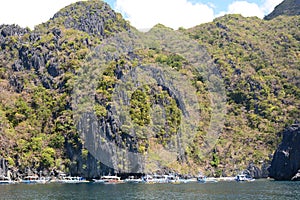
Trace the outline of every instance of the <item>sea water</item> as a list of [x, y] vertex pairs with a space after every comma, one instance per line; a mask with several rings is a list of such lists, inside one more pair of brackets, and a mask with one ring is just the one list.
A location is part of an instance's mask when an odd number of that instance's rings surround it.
[[281, 182], [266, 180], [259, 180], [252, 182], [246, 182], [242, 183], [236, 182], [200, 183], [174, 184], [122, 184], [108, 185], [92, 183], [82, 184], [56, 184], [52, 183], [48, 184], [34, 184], [30, 185], [26, 184], [0, 185], [0, 199], [11, 199], [15, 200], [22, 199], [35, 200], [33, 199], [52, 200], [56, 199], [59, 200], [71, 199], [69, 200], [94, 199], [106, 199], [110, 200], [137, 199], [153, 200], [157, 199], [161, 200], [180, 199], [188, 200], [189, 199], [240, 199], [249, 199], [253, 200], [260, 199], [264, 200], [287, 199], [295, 200], [296, 199], [300, 199], [300, 182]]

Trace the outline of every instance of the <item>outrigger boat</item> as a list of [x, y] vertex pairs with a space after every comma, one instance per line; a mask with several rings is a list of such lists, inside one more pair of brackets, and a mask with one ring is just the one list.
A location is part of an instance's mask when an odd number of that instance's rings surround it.
[[9, 178], [9, 177], [1, 175], [0, 178], [0, 184], [12, 184], [15, 182], [13, 181]]
[[251, 182], [255, 180], [255, 179], [250, 176], [246, 174], [240, 174], [236, 176], [235, 179], [237, 182]]
[[143, 181], [144, 180], [140, 178], [136, 178], [133, 176], [129, 176], [128, 178], [123, 181], [126, 183], [142, 183]]
[[197, 178], [197, 182], [200, 183], [206, 183], [206, 176], [199, 175]]
[[114, 184], [123, 183], [125, 182], [120, 179], [122, 178], [117, 176], [113, 176], [107, 175], [109, 176], [102, 176], [99, 181], [101, 181], [98, 183], [110, 184]]
[[153, 183], [168, 183], [168, 176], [166, 175], [158, 175], [156, 174], [152, 176], [151, 175], [147, 175], [143, 177], [143, 181], [146, 183], [152, 184]]
[[206, 183], [206, 179], [207, 177], [201, 172], [200, 171], [197, 177], [197, 182], [200, 183]]
[[179, 177], [175, 175], [168, 175], [167, 177], [168, 183], [177, 184], [183, 183], [181, 182]]
[[77, 177], [67, 176], [65, 177], [61, 177], [63, 178], [58, 181], [60, 183], [86, 183], [90, 182], [85, 179], [81, 177]]
[[147, 175], [141, 178], [144, 183], [150, 184], [161, 183], [168, 183], [175, 184], [188, 183], [197, 182], [197, 179], [195, 178], [181, 178], [178, 176], [170, 174], [171, 175]]
[[104, 183], [105, 181], [101, 179], [92, 179], [93, 183]]
[[36, 175], [31, 175], [33, 176], [26, 176], [23, 180], [22, 178], [21, 183], [30, 184], [44, 184], [48, 181], [43, 177], [41, 177], [40, 179], [40, 177]]

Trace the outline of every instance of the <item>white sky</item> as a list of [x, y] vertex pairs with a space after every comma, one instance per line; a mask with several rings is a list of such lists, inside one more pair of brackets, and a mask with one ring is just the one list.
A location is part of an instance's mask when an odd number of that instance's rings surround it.
[[0, 24], [17, 24], [23, 27], [28, 27], [32, 29], [37, 25], [50, 19], [57, 12], [62, 8], [76, 1], [77, 0], [0, 0]]
[[[208, 0], [202, 0], [190, 2], [190, 0], [107, 0], [115, 10], [122, 13], [125, 19], [129, 20], [132, 25], [140, 29], [150, 28], [156, 24], [161, 23], [169, 27], [176, 29], [179, 27], [189, 28], [202, 23], [211, 21], [216, 17], [230, 13], [239, 13], [246, 17], [251, 16], [257, 16], [262, 18], [273, 10], [275, 6], [279, 4], [283, 0], [260, 0], [261, 4], [255, 3], [251, 0], [239, 1], [233, 1], [227, 5], [227, 9], [219, 13], [215, 13], [214, 9], [215, 5]], [[0, 24], [18, 24], [23, 27], [28, 27], [33, 29], [35, 25], [39, 24], [48, 20], [58, 11], [62, 8], [79, 0], [0, 0]]]

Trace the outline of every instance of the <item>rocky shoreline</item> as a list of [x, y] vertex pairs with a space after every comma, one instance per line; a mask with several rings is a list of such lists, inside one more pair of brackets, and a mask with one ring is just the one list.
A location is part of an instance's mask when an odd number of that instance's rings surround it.
[[281, 144], [280, 144], [273, 157], [272, 164], [271, 162], [271, 167], [269, 169], [269, 175], [270, 177], [275, 179], [276, 180], [294, 180], [292, 181], [300, 180], [300, 123], [298, 122], [297, 122], [284, 130], [281, 134], [283, 135], [283, 139]]
[[[256, 179], [265, 178], [272, 178], [276, 180], [283, 181], [300, 181], [300, 123], [297, 122], [284, 130], [280, 133], [283, 137], [282, 142], [274, 154], [273, 158], [271, 163], [263, 163], [261, 167], [257, 166], [253, 163], [249, 163], [248, 167], [244, 172], [248, 174], [252, 177]], [[46, 171], [47, 170], [40, 171], [33, 169], [27, 168], [23, 171], [15, 167], [9, 166], [8, 161], [3, 158], [0, 158], [0, 175], [9, 177], [12, 180], [19, 180], [26, 176], [30, 176], [49, 177], [55, 179], [59, 178], [61, 174], [65, 174], [67, 173], [58, 170]], [[124, 179], [129, 176], [142, 176], [142, 173], [137, 174], [127, 173], [121, 173], [120, 176]], [[71, 175], [81, 176], [81, 174], [73, 174]], [[93, 177], [91, 177], [84, 177], [89, 179]], [[190, 176], [188, 175], [181, 175], [184, 176]]]

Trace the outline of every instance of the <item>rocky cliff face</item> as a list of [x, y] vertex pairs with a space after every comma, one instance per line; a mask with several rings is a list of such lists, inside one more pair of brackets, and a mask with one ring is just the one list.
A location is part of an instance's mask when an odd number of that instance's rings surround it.
[[[74, 125], [71, 112], [71, 99], [65, 96], [71, 94], [72, 84], [68, 84], [84, 61], [86, 56], [95, 46], [99, 45], [101, 39], [108, 37], [116, 33], [129, 30], [130, 26], [120, 15], [112, 10], [109, 5], [101, 1], [88, 1], [75, 3], [63, 9], [47, 22], [36, 27], [33, 31], [21, 28], [16, 25], [0, 25], [0, 80], [1, 84], [0, 111], [0, 138], [3, 142], [0, 146], [3, 150], [0, 155], [10, 160], [10, 166], [14, 166], [25, 174], [29, 171], [38, 171], [46, 169], [47, 173], [53, 169], [68, 171], [73, 175], [78, 175], [86, 177], [96, 177], [114, 171], [102, 163], [84, 149], [82, 142], [76, 133], [75, 128], [71, 130]], [[14, 103], [16, 99], [22, 99], [23, 106], [33, 107], [33, 113], [29, 113], [20, 120], [10, 123], [18, 111], [14, 110]], [[50, 133], [56, 142], [52, 143], [49, 138], [39, 142], [38, 146], [47, 146], [50, 153], [48, 157], [49, 164], [40, 162], [42, 157], [46, 155], [41, 149], [32, 148], [32, 141], [41, 136], [45, 138]], [[49, 104], [56, 102], [63, 103], [54, 109], [41, 108], [43, 103], [32, 101], [32, 94], [37, 95], [39, 89], [43, 90], [41, 98], [47, 98]], [[40, 109], [44, 111], [43, 116], [38, 116], [39, 125], [33, 125], [36, 116]], [[34, 127], [31, 131], [25, 130], [22, 123]], [[27, 147], [23, 148], [21, 142], [24, 138], [27, 143]], [[60, 160], [56, 167], [53, 161], [58, 159]], [[12, 104], [8, 105], [5, 99], [9, 99]], [[25, 158], [27, 154], [32, 154], [30, 159]], [[61, 124], [65, 127], [60, 129], [57, 124]], [[12, 138], [7, 132], [17, 136]], [[32, 163], [31, 160], [40, 160]], [[53, 91], [51, 94], [45, 91]], [[48, 118], [46, 111], [50, 114]], [[66, 130], [67, 125], [70, 129]]]
[[[246, 18], [236, 15], [230, 15], [222, 17], [213, 22], [181, 32], [190, 38], [205, 46], [224, 79], [228, 94], [226, 123], [215, 149], [204, 158], [202, 149], [206, 146], [204, 142], [211, 117], [211, 107], [206, 83], [186, 58], [160, 47], [160, 42], [150, 36], [145, 47], [132, 52], [129, 48], [136, 40], [125, 43], [122, 38], [110, 41], [117, 32], [127, 33], [133, 36], [134, 29], [117, 13], [110, 9], [103, 1], [91, 0], [73, 4], [59, 11], [51, 20], [38, 26], [32, 31], [13, 25], [0, 25], [0, 150], [0, 156], [5, 158], [10, 166], [14, 166], [24, 174], [29, 171], [37, 172], [41, 170], [50, 171], [60, 170], [88, 178], [92, 178], [119, 170], [118, 172], [153, 172], [170, 170], [188, 174], [201, 170], [215, 175], [220, 174], [234, 175], [237, 170], [248, 168], [249, 173], [255, 177], [264, 177], [270, 154], [277, 146], [276, 130], [280, 130], [300, 115], [297, 109], [299, 103], [298, 56], [299, 44], [299, 17], [291, 18], [280, 18], [269, 21], [263, 21], [257, 18]], [[146, 64], [153, 64], [170, 68], [190, 80], [197, 91], [201, 115], [196, 135], [190, 146], [183, 151], [177, 152], [179, 156], [171, 159], [172, 153], [163, 150], [174, 143], [181, 119], [178, 94], [162, 84], [169, 80], [161, 78], [159, 84], [152, 84], [148, 87], [138, 87], [131, 97], [125, 98], [128, 94], [122, 91], [116, 99], [126, 100], [129, 116], [134, 123], [125, 124], [127, 118], [116, 117], [112, 104], [113, 93], [117, 85], [125, 81], [124, 77], [135, 77], [130, 71]], [[81, 84], [88, 80], [84, 66], [88, 66], [92, 70], [103, 68], [103, 77], [98, 80], [93, 95], [95, 116], [85, 113], [77, 125], [72, 108], [74, 87], [85, 85], [73, 83], [83, 75]], [[173, 38], [173, 30], [159, 25], [152, 31], [165, 38]], [[90, 59], [98, 52], [105, 54], [106, 67], [97, 59]], [[116, 56], [114, 45], [129, 50]], [[155, 124], [152, 135], [146, 128], [149, 123]], [[176, 39], [176, 48], [181, 48], [182, 42]], [[194, 52], [188, 57], [196, 57]], [[86, 133], [82, 139], [80, 132]], [[79, 91], [85, 94], [84, 88]], [[86, 107], [80, 107], [86, 112]]]
[[130, 27], [127, 22], [123, 19], [121, 15], [110, 8], [108, 4], [102, 1], [94, 0], [88, 1], [81, 1], [70, 5], [64, 8], [55, 14], [52, 19], [48, 21], [45, 25], [49, 28], [50, 27], [61, 25], [69, 29], [73, 29], [85, 32], [92, 36], [103, 38], [109, 37], [111, 34], [130, 29]]
[[275, 7], [274, 11], [272, 12], [263, 19], [270, 20], [278, 16], [283, 15], [289, 16], [300, 15], [300, 0], [284, 0], [282, 3]]
[[277, 180], [299, 180], [300, 176], [300, 140], [300, 123], [298, 123], [291, 126], [282, 132], [283, 136], [283, 138], [282, 142], [279, 146], [275, 153], [272, 161], [271, 166], [269, 169], [270, 174], [269, 176]]
[[268, 169], [268, 167], [271, 165], [268, 163], [262, 163], [260, 167], [255, 165], [254, 163], [250, 163], [245, 171], [248, 174], [252, 177], [256, 179], [265, 178], [267, 178], [269, 174]]

